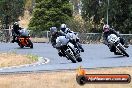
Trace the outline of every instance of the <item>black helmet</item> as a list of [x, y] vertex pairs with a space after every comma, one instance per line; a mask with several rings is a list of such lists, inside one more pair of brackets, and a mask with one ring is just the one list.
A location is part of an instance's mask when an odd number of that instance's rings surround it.
[[57, 28], [55, 27], [51, 27], [50, 29], [50, 33], [53, 34], [55, 34], [57, 32]]

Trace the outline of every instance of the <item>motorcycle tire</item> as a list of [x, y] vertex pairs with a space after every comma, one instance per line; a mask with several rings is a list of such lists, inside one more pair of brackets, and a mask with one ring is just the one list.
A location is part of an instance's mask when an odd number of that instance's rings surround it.
[[129, 56], [123, 48], [119, 46], [120, 47], [118, 47], [123, 54], [128, 57], [129, 57]]
[[82, 75], [80, 76], [76, 76], [76, 80], [79, 85], [84, 85], [86, 82], [86, 78]]
[[20, 47], [21, 48], [25, 47], [21, 44], [20, 43], [19, 41], [18, 44]]
[[28, 41], [30, 48], [33, 48], [33, 44], [29, 38]]
[[71, 63], [76, 63], [76, 60], [74, 56], [73, 58], [72, 54], [71, 56], [69, 52], [66, 52], [67, 57], [68, 55], [68, 59], [69, 59], [73, 62]]
[[19, 44], [20, 48], [24, 48], [24, 47], [21, 43], [20, 46]]
[[82, 60], [81, 56], [80, 58], [79, 56], [76, 60], [79, 62], [83, 61]]

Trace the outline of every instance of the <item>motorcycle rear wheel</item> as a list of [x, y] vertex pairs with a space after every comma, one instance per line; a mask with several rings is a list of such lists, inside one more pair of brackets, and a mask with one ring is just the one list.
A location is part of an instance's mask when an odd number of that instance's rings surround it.
[[79, 62], [83, 61], [82, 60], [81, 56], [80, 58], [79, 56], [76, 60]]

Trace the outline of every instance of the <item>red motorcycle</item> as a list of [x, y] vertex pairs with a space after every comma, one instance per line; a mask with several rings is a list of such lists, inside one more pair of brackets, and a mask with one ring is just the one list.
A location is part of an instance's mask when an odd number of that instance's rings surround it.
[[30, 39], [30, 35], [29, 37], [24, 37], [20, 36], [16, 39], [18, 40], [18, 44], [21, 48], [26, 47], [28, 47], [33, 48], [33, 44]]

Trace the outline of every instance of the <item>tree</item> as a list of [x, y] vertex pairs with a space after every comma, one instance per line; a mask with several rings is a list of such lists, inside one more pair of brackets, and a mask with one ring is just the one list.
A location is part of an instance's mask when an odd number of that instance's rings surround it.
[[131, 27], [132, 29], [132, 23], [131, 25], [132, 21], [132, 12], [131, 14], [132, 10], [132, 1], [131, 0], [119, 1], [121, 0], [117, 0], [112, 2], [116, 4], [114, 5], [112, 4], [111, 6], [112, 10], [110, 10], [110, 17], [111, 15], [110, 20], [110, 24], [113, 26], [122, 33], [130, 33], [131, 32], [132, 33]]
[[35, 0], [25, 0], [25, 10], [29, 11], [30, 13], [31, 15], [34, 8], [35, 4]]
[[105, 9], [101, 6], [106, 4], [100, 2], [100, 0], [82, 0], [82, 17], [86, 22], [87, 23], [93, 25], [91, 27], [93, 28], [90, 28], [89, 32], [92, 32], [96, 30], [97, 32], [100, 30], [97, 30], [101, 27], [101, 23], [102, 19], [104, 16]]
[[60, 25], [60, 24], [64, 23], [68, 20], [71, 19], [73, 11], [72, 10], [72, 6], [69, 2], [69, 0], [36, 0], [36, 4], [33, 14], [33, 16], [29, 24], [29, 28], [30, 30], [39, 31], [49, 30], [50, 27], [53, 26], [59, 27]]
[[80, 0], [71, 0], [70, 1], [73, 5], [74, 14], [73, 12], [74, 16], [75, 15], [79, 14], [80, 4]]
[[[130, 0], [121, 1], [121, 0], [109, 0], [110, 1], [109, 4], [110, 4], [109, 7], [108, 11], [109, 13], [109, 25], [114, 26], [116, 30], [118, 30], [122, 33], [127, 33], [132, 32], [131, 27], [132, 29], [132, 12], [131, 14], [132, 10], [132, 1]], [[108, 6], [108, 0], [86, 0], [82, 0], [82, 16], [85, 21], [90, 21], [88, 22], [92, 21], [92, 25], [94, 25], [94, 28], [95, 30], [100, 29], [100, 30], [102, 29], [101, 26], [102, 26], [101, 22], [103, 19], [103, 23], [106, 23], [106, 19], [107, 15], [106, 17], [107, 14], [106, 14]]]
[[17, 21], [19, 16], [23, 15], [25, 1], [23, 0], [0, 0], [0, 18], [1, 24], [5, 24], [5, 27], [8, 28], [8, 27], [12, 22]]

